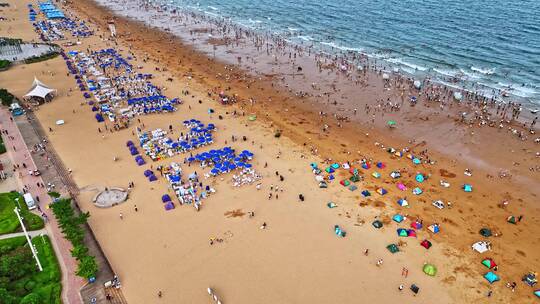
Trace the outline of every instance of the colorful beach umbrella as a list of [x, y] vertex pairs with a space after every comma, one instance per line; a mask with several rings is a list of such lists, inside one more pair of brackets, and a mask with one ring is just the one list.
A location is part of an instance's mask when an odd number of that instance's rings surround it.
[[425, 264], [423, 267], [423, 272], [428, 275], [431, 276], [435, 276], [437, 272], [437, 268], [434, 265], [430, 264]]

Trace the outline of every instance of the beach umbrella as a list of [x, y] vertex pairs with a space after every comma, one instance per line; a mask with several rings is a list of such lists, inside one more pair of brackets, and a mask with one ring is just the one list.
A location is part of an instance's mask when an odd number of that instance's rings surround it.
[[413, 84], [416, 89], [420, 89], [421, 87], [421, 82], [419, 80], [415, 80]]
[[388, 74], [387, 73], [383, 73], [382, 77], [384, 81], [385, 80], [388, 80], [390, 78]]
[[540, 289], [534, 291], [534, 295], [536, 295], [539, 299], [540, 297]]
[[428, 275], [431, 276], [435, 276], [437, 272], [437, 268], [434, 265], [430, 264], [425, 264], [423, 267], [423, 272]]
[[397, 122], [396, 124], [396, 121], [392, 120], [388, 120], [390, 121], [387, 121], [387, 125], [390, 127], [392, 127], [396, 126]]
[[425, 179], [423, 175], [419, 173], [420, 174], [417, 174], [415, 178], [417, 182], [422, 183]]
[[454, 92], [453, 96], [455, 100], [460, 101], [462, 100], [463, 96], [461, 92]]
[[421, 164], [421, 160], [417, 158], [413, 158], [412, 160], [413, 164], [417, 165]]

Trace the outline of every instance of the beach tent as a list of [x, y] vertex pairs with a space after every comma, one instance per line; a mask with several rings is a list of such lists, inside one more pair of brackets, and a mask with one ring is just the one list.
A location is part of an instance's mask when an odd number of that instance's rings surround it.
[[437, 272], [437, 268], [434, 265], [430, 264], [425, 264], [423, 267], [423, 272], [428, 275], [431, 276], [435, 276]]
[[170, 210], [174, 209], [175, 206], [173, 202], [172, 201], [168, 201], [164, 206], [165, 210], [169, 211]]
[[395, 215], [394, 215], [392, 219], [396, 222], [399, 223], [401, 223], [404, 219], [404, 218], [401, 214], [397, 214]]
[[328, 167], [324, 170], [328, 173], [334, 173], [335, 171], [332, 167]]
[[390, 175], [393, 179], [397, 179], [397, 178], [401, 177], [401, 175], [399, 171], [392, 171], [390, 174]]
[[376, 164], [377, 168], [382, 169], [383, 169], [387, 166], [383, 163], [381, 162], [379, 162]]
[[337, 163], [335, 163], [330, 166], [334, 169], [339, 169], [340, 167], [341, 166]]
[[416, 89], [420, 89], [422, 85], [422, 84], [419, 80], [415, 80], [413, 83], [413, 84]]
[[516, 217], [511, 215], [511, 216], [508, 217], [507, 220], [508, 223], [517, 224], [517, 219]]
[[377, 193], [381, 194], [379, 195], [384, 195], [388, 193], [388, 192], [387, 190], [383, 188], [379, 188], [378, 190], [377, 188]]
[[495, 282], [500, 280], [499, 276], [494, 273], [490, 271], [484, 275], [484, 278], [491, 284]]
[[472, 192], [472, 186], [469, 184], [464, 184], [463, 187], [462, 187], [465, 192]]
[[157, 181], [157, 177], [154, 175], [150, 175], [148, 178], [150, 182], [152, 182]]
[[348, 179], [352, 182], [356, 182], [360, 181], [360, 177], [356, 174], [353, 175]]
[[488, 252], [486, 251], [490, 250], [490, 248], [489, 243], [482, 241], [478, 241], [480, 242], [477, 242], [472, 245], [472, 249], [480, 253]]
[[433, 224], [429, 226], [428, 225], [428, 230], [429, 230], [434, 233], [435, 233], [435, 234], [440, 232], [440, 228], [438, 224]]
[[532, 287], [537, 284], [538, 281], [535, 273], [533, 272], [529, 272], [529, 273], [523, 276], [522, 281], [528, 285]]
[[495, 268], [498, 265], [492, 260], [494, 259], [489, 258], [485, 258], [487, 259], [484, 259], [481, 263], [488, 268], [491, 269]]
[[427, 240], [424, 240], [419, 244], [423, 247], [427, 249], [429, 249], [432, 245], [432, 243], [431, 242]]
[[348, 186], [350, 187], [348, 188], [350, 191], [354, 191], [358, 189], [358, 187], [354, 185], [350, 185], [352, 186]]
[[399, 249], [397, 245], [395, 244], [391, 244], [386, 247], [391, 253], [394, 253], [399, 252]]
[[417, 165], [421, 164], [421, 160], [417, 158], [413, 158], [412, 160], [413, 164]]
[[153, 175], [153, 172], [150, 170], [148, 169], [144, 171], [144, 175], [145, 177], [149, 177], [149, 176]]
[[491, 230], [487, 228], [481, 228], [479, 232], [482, 236], [486, 237], [490, 237], [492, 234]]
[[346, 236], [346, 232], [342, 230], [339, 226], [340, 225], [335, 225], [335, 234], [340, 237], [344, 237]]
[[416, 221], [411, 223], [411, 227], [418, 230], [422, 228], [423, 227], [421, 222], [420, 221]]
[[171, 199], [169, 195], [168, 194], [164, 194], [162, 197], [162, 202], [164, 203], [170, 201], [171, 201]]
[[377, 220], [376, 220], [372, 222], [373, 227], [377, 228], [378, 229], [382, 228], [383, 227], [383, 223], [381, 221]]
[[417, 237], [416, 231], [413, 229], [408, 229], [407, 232], [407, 236], [410, 237]]
[[333, 202], [330, 202], [328, 203], [327, 204], [328, 208], [334, 208], [338, 206]]
[[365, 197], [367, 197], [371, 196], [371, 194], [368, 190], [365, 190], [360, 193]]
[[404, 191], [408, 188], [402, 183], [399, 183], [396, 185], [399, 190]]
[[408, 201], [404, 199], [399, 199], [397, 202], [400, 206], [405, 207], [409, 206]]
[[54, 92], [56, 92], [56, 90], [49, 87], [44, 84], [36, 78], [35, 77], [33, 83], [27, 94], [26, 94], [22, 97], [28, 98], [37, 97], [46, 100], [46, 96], [47, 97]]
[[415, 178], [417, 182], [421, 183], [424, 182], [425, 178], [423, 174], [418, 173]]
[[372, 175], [374, 178], [380, 178], [381, 176], [381, 174], [377, 172], [373, 172]]
[[412, 284], [410, 288], [410, 289], [413, 293], [418, 294], [419, 290], [419, 287], [417, 285], [413, 284]]
[[364, 163], [360, 166], [364, 169], [369, 169], [371, 167], [369, 163], [365, 162], [367, 163]]
[[350, 185], [350, 181], [348, 180], [344, 180], [340, 181], [340, 183], [341, 185], [346, 187]]
[[534, 295], [536, 295], [539, 299], [540, 297], [540, 289], [534, 291]]
[[328, 187], [327, 183], [323, 181], [324, 182], [320, 182], [319, 184], [319, 188], [327, 188]]
[[406, 229], [400, 228], [398, 228], [397, 231], [398, 236], [403, 237], [408, 237], [408, 233]]
[[413, 189], [412, 193], [415, 195], [419, 195], [423, 193], [423, 191], [418, 187], [417, 187]]

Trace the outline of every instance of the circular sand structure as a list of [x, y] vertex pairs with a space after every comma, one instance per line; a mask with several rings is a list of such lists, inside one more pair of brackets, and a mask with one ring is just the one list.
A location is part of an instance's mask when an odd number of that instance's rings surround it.
[[127, 191], [121, 188], [110, 188], [104, 190], [100, 192], [94, 197], [93, 201], [96, 206], [102, 208], [106, 208], [114, 206], [124, 202], [127, 199], [128, 193]]

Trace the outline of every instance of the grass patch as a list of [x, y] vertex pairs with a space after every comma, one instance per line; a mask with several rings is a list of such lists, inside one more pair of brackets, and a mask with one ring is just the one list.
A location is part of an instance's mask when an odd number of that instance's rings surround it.
[[0, 240], [0, 297], [1, 303], [11, 304], [42, 303], [61, 304], [61, 274], [59, 264], [48, 236], [38, 236], [33, 239], [32, 242], [36, 248], [43, 269], [42, 273], [38, 270], [30, 248], [26, 243], [26, 237], [19, 237], [2, 240]]
[[[16, 206], [20, 205], [21, 209], [20, 213], [27, 230], [38, 230], [44, 228], [44, 223], [41, 217], [30, 212], [27, 207], [22, 196], [16, 192], [11, 192], [7, 193], [0, 193], [0, 234], [4, 234], [22, 231], [19, 220], [13, 210]], [[19, 203], [18, 205], [15, 199], [19, 198]]]

